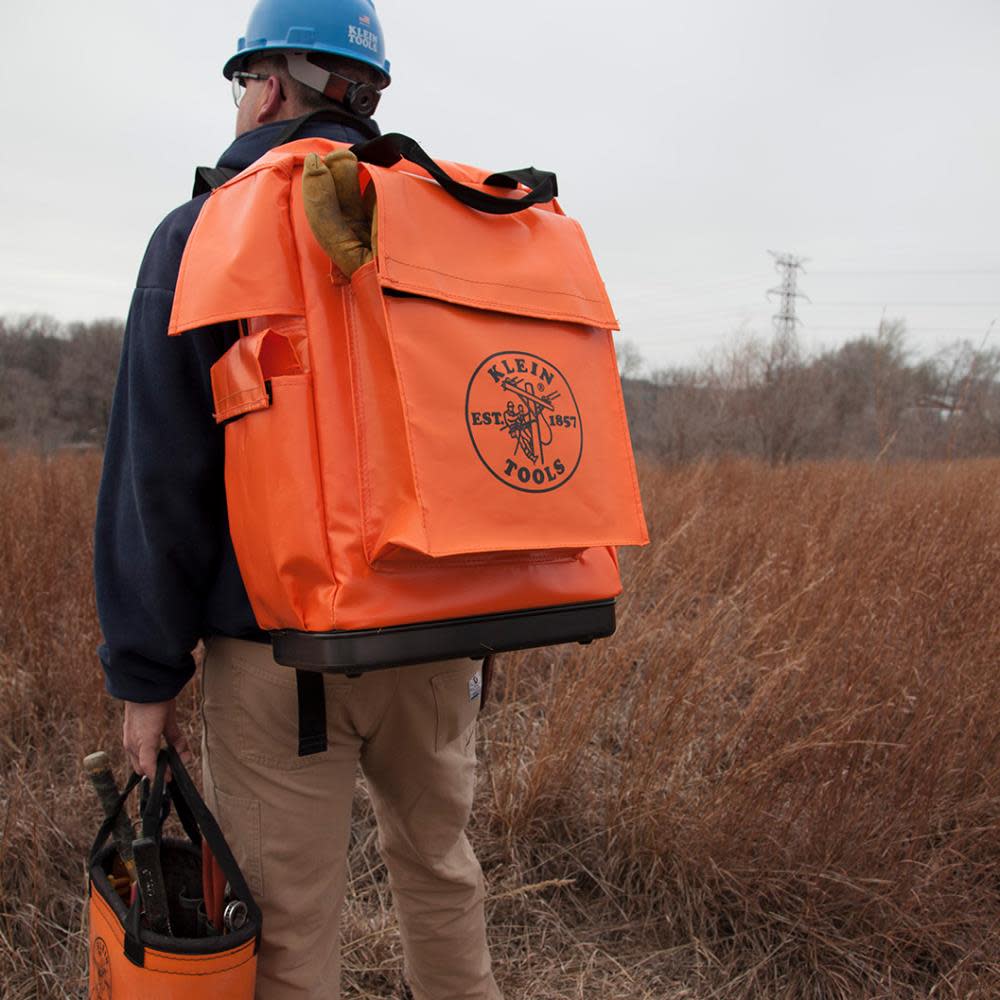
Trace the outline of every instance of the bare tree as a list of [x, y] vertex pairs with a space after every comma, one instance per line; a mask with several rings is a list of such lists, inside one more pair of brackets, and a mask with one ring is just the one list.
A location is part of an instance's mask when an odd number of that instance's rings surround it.
[[799, 457], [804, 449], [808, 435], [810, 399], [808, 370], [803, 361], [797, 337], [787, 332], [779, 332], [769, 341], [744, 332], [716, 358], [709, 368], [709, 381], [718, 400], [719, 444], [733, 449], [758, 454], [772, 464], [784, 463]]
[[968, 341], [959, 341], [940, 353], [937, 360], [939, 378], [934, 391], [921, 397], [921, 405], [938, 413], [946, 429], [946, 456], [996, 454], [1000, 447], [1000, 349], [985, 347], [991, 329], [978, 349]]
[[105, 438], [124, 331], [122, 322], [115, 320], [99, 320], [86, 324], [73, 324], [68, 331], [68, 341], [63, 351], [55, 381], [57, 393], [56, 416], [72, 427], [73, 441], [100, 444]]
[[626, 339], [616, 339], [615, 347], [620, 378], [624, 380], [637, 378], [641, 375], [645, 365], [640, 349], [634, 341]]

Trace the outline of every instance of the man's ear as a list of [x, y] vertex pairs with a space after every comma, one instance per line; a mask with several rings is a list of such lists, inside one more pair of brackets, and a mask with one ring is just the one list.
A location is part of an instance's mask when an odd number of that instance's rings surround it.
[[271, 75], [263, 84], [263, 96], [257, 112], [257, 122], [262, 124], [272, 120], [281, 112], [285, 99], [280, 80], [276, 75]]

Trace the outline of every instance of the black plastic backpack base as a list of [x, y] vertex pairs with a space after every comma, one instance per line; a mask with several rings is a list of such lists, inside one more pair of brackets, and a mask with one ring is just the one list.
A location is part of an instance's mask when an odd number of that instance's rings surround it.
[[615, 600], [598, 601], [373, 629], [308, 632], [296, 630], [277, 630], [270, 633], [274, 658], [278, 663], [299, 669], [354, 675], [381, 668], [463, 658], [481, 659], [488, 654], [569, 643], [587, 644], [595, 639], [611, 636], [616, 629]]

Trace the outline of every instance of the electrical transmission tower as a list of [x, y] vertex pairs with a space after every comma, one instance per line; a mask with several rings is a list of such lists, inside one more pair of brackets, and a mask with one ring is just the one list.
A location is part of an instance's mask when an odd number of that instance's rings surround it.
[[794, 342], [798, 320], [796, 314], [796, 299], [801, 297], [809, 301], [808, 296], [797, 289], [797, 278], [799, 270], [805, 271], [804, 266], [806, 259], [792, 254], [780, 254], [775, 251], [768, 251], [775, 260], [775, 267], [782, 279], [780, 286], [768, 290], [767, 296], [780, 295], [780, 311], [773, 316], [776, 334], [784, 342]]

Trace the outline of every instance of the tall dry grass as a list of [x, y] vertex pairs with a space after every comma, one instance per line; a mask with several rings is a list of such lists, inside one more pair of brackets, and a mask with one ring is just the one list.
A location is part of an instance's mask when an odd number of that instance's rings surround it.
[[[1000, 462], [877, 466], [843, 463], [775, 468], [733, 461], [672, 469], [645, 466], [641, 480], [654, 544], [625, 557], [619, 633], [613, 641], [506, 657], [481, 728], [481, 782], [472, 833], [491, 885], [489, 911], [498, 977], [509, 999], [905, 998], [1000, 997]], [[82, 858], [98, 819], [77, 764], [85, 751], [118, 743], [118, 710], [102, 695], [89, 573], [96, 458], [11, 456], [0, 459], [0, 991], [5, 998], [81, 996], [83, 988]], [[353, 894], [345, 925], [347, 996], [392, 997], [401, 959], [363, 787], [359, 795], [351, 857]]]

